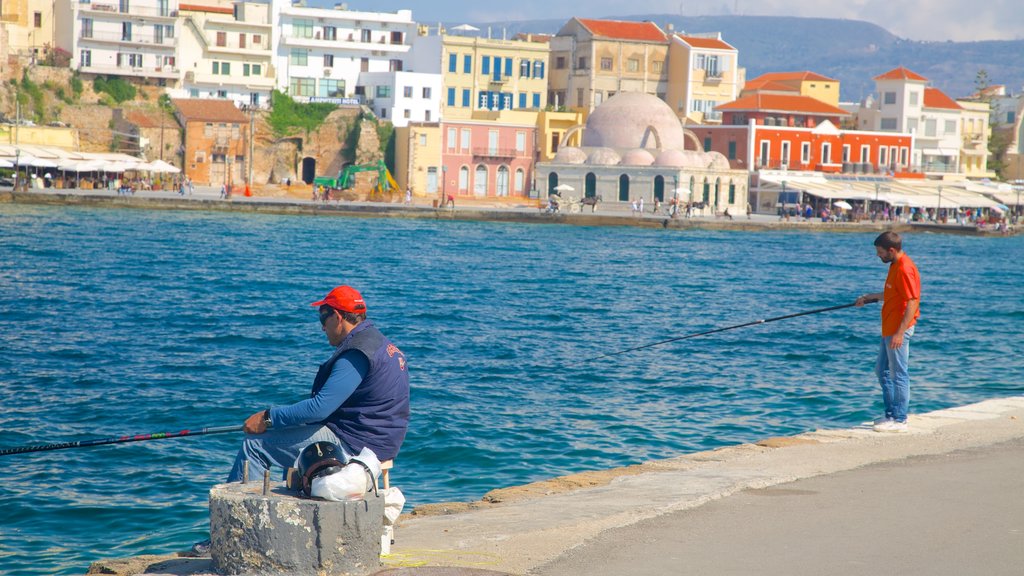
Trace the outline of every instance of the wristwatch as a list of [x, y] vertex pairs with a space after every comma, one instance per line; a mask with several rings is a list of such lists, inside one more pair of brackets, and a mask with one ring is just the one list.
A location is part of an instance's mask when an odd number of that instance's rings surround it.
[[267, 429], [270, 429], [272, 426], [272, 421], [270, 413], [270, 409], [266, 409], [263, 413], [263, 421]]

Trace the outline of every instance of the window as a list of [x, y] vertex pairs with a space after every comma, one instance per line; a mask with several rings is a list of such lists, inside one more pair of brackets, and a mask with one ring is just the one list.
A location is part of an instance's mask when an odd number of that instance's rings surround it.
[[545, 76], [545, 62], [541, 60], [535, 60], [533, 64], [533, 77], [539, 79], [543, 79]]
[[367, 29], [362, 29], [360, 38], [361, 42], [368, 43], [372, 42], [371, 30]]
[[261, 64], [253, 64], [251, 65], [252, 75], [255, 76], [261, 76], [262, 74]]
[[734, 141], [730, 141], [728, 144], [728, 150], [727, 159], [734, 160], [738, 157], [736, 156], [737, 150], [737, 143]]
[[632, 58], [627, 60], [627, 72], [639, 72], [639, 59]]
[[522, 168], [518, 168], [515, 173], [514, 186], [514, 193], [520, 193], [524, 190], [525, 177], [525, 173]]
[[918, 106], [919, 93], [916, 91], [910, 91], [909, 94], [909, 106]]
[[879, 158], [878, 162], [880, 166], [885, 166], [887, 163], [887, 149], [884, 145], [879, 148]]
[[42, 28], [42, 12], [34, 12], [33, 17], [33, 24], [34, 28]]
[[474, 178], [474, 194], [478, 196], [486, 196], [487, 192], [487, 185], [488, 171], [486, 166], [481, 164], [476, 167]]
[[896, 92], [885, 92], [883, 96], [883, 103], [887, 105], [892, 105], [896, 103]]
[[516, 134], [516, 151], [520, 153], [524, 153], [526, 144], [526, 133], [519, 130]]
[[563, 56], [557, 56], [555, 62], [555, 68], [560, 70], [566, 68], [566, 58]]
[[322, 97], [340, 97], [344, 96], [344, 81], [336, 79], [325, 79], [320, 79], [319, 93], [318, 95]]
[[469, 151], [471, 142], [471, 130], [465, 128], [461, 130], [460, 151]]
[[121, 41], [131, 41], [132, 37], [132, 22], [122, 22], [122, 32]]
[[398, 59], [391, 59], [389, 62], [389, 72], [403, 71], [403, 61]]
[[762, 167], [767, 166], [769, 162], [770, 146], [770, 142], [767, 140], [762, 140], [760, 143], [760, 157], [757, 162], [757, 165]]
[[860, 148], [860, 154], [859, 158], [861, 163], [865, 163], [870, 162], [869, 158], [870, 158], [870, 145], [862, 145]]
[[831, 143], [823, 143], [821, 147], [821, 163], [826, 164], [831, 164]]
[[246, 48], [246, 36], [244, 33], [240, 33], [239, 36], [239, 48], [243, 49]]
[[527, 94], [525, 93], [519, 93], [518, 98], [518, 106], [520, 109], [528, 107], [527, 106]]
[[175, 38], [175, 29], [173, 25], [164, 25], [164, 38]]
[[304, 96], [309, 97], [314, 96], [315, 84], [313, 78], [306, 78], [292, 77], [290, 83], [290, 95], [295, 96]]
[[88, 18], [83, 18], [81, 21], [81, 38], [92, 38], [93, 34], [93, 20]]
[[504, 58], [504, 75], [507, 77], [511, 77], [513, 73], [513, 58]]
[[337, 28], [334, 26], [324, 26], [323, 31], [323, 37], [325, 40], [336, 41], [337, 39]]
[[195, 88], [191, 88], [189, 91], [189, 97], [192, 98], [199, 98], [200, 96], [199, 90]]
[[780, 160], [782, 165], [787, 167], [790, 163], [791, 159], [791, 143], [788, 141], [784, 141], [781, 143], [781, 147]]
[[602, 57], [600, 61], [600, 70], [612, 70], [613, 62], [612, 58]]
[[225, 90], [218, 90], [216, 94], [217, 98], [224, 99], [228, 98], [227, 97], [227, 91]]
[[430, 99], [432, 95], [432, 89], [429, 87], [423, 87], [421, 92], [423, 100], [424, 99]]
[[540, 93], [533, 93], [533, 107], [539, 109], [541, 106], [541, 97]]
[[663, 70], [664, 66], [664, 62], [659, 60], [660, 61], [654, 61], [652, 64], [652, 71], [655, 73], [661, 73]]
[[404, 44], [404, 34], [400, 31], [392, 31], [390, 35], [390, 44], [395, 45], [400, 45]]
[[129, 0], [120, 0], [119, 5], [119, 13], [130, 13], [130, 4]]
[[292, 36], [298, 38], [313, 38], [313, 20], [295, 19], [292, 24]]
[[956, 120], [945, 120], [945, 134], [954, 134], [956, 131]]
[[448, 71], [452, 73], [457, 72], [457, 54], [451, 53], [453, 54], [449, 54], [449, 60]]
[[926, 119], [925, 124], [925, 135], [928, 137], [935, 137], [937, 128], [937, 120], [933, 118], [934, 119]]
[[463, 89], [462, 96], [462, 107], [467, 108], [471, 106], [471, 89]]
[[91, 67], [91, 50], [81, 50], [80, 55], [80, 67]]
[[360, 71], [363, 72], [368, 72], [369, 70], [369, 59], [365, 57], [364, 57], [360, 59]]
[[306, 66], [308, 63], [308, 54], [306, 50], [300, 48], [296, 48], [291, 50], [290, 55], [290, 65]]
[[411, 111], [408, 109], [404, 109], [404, 118], [408, 119], [411, 118]]
[[585, 57], [580, 57], [579, 56], [578, 61], [577, 69], [586, 69], [587, 67], [587, 61]]
[[908, 155], [909, 151], [907, 147], [900, 147], [900, 163], [903, 167], [908, 165]]
[[529, 60], [523, 58], [520, 62], [519, 77], [524, 78], [530, 78], [530, 69], [531, 65]]
[[850, 162], [850, 154], [851, 150], [850, 145], [847, 144], [842, 146], [842, 163], [846, 163]]
[[712, 137], [710, 136], [706, 136], [703, 142], [703, 146], [704, 152], [710, 152], [712, 148]]
[[325, 68], [334, 68], [334, 54], [324, 54], [323, 59], [323, 64]]
[[221, 65], [221, 75], [230, 75], [230, 63], [228, 62], [222, 62]]
[[221, 47], [225, 47], [227, 42], [226, 41], [227, 36], [226, 33], [227, 32], [219, 31], [216, 34], [216, 46]]
[[461, 166], [459, 173], [459, 191], [467, 191], [469, 184], [469, 169], [465, 166]]
[[457, 130], [454, 128], [448, 128], [447, 133], [447, 149], [450, 151], [454, 151], [456, 147], [457, 137]]
[[255, 33], [252, 37], [252, 42], [254, 46], [258, 46], [262, 43], [261, 39], [261, 35]]
[[413, 87], [411, 86], [407, 86], [403, 87], [403, 97], [408, 98], [412, 98], [413, 94]]
[[893, 131], [897, 130], [897, 118], [882, 118], [880, 126], [881, 130]]
[[380, 98], [391, 98], [391, 85], [378, 85], [375, 90], [375, 97]]
[[507, 166], [502, 165], [497, 169], [496, 188], [496, 194], [499, 196], [508, 196], [509, 192], [509, 170]]
[[468, 74], [472, 73], [472, 66], [473, 60], [472, 55], [465, 55], [463, 59], [463, 73]]
[[484, 75], [490, 75], [490, 56], [482, 56], [482, 64], [481, 73]]
[[805, 142], [801, 144], [801, 163], [805, 165], [810, 163], [810, 142]]
[[451, 87], [447, 88], [447, 106], [455, 106], [456, 100], [456, 89]]
[[577, 105], [579, 106], [583, 106], [584, 104], [584, 89], [582, 88], [577, 88]]

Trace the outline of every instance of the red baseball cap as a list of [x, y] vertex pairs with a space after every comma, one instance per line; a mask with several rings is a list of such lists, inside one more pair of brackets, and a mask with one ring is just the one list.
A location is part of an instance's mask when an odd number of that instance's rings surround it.
[[367, 307], [360, 293], [352, 287], [345, 285], [334, 287], [322, 300], [311, 303], [311, 306], [318, 306], [327, 305], [335, 309], [351, 313], [364, 314], [367, 312]]

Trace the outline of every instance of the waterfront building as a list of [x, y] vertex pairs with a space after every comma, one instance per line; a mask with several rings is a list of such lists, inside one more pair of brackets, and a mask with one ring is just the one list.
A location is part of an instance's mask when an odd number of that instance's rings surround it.
[[899, 67], [874, 78], [876, 83], [877, 99], [866, 102], [858, 112], [858, 128], [876, 131], [910, 133], [914, 135], [914, 145], [909, 163], [929, 176], [939, 177], [959, 172], [962, 140], [961, 129], [961, 116], [963, 109], [957, 102], [936, 88], [928, 86], [928, 79], [903, 67]]
[[442, 187], [449, 195], [469, 197], [527, 197], [533, 188], [533, 174], [536, 156], [536, 112], [503, 111], [491, 119], [444, 121], [441, 126], [442, 153], [441, 158]]
[[[715, 151], [704, 151], [698, 138], [685, 128], [670, 106], [653, 95], [624, 91], [594, 109], [583, 125], [566, 135], [554, 159], [537, 165], [537, 187], [542, 198], [559, 191], [562, 185], [573, 188], [562, 193], [563, 200], [572, 197], [598, 198], [604, 203], [630, 203], [643, 198], [649, 207], [654, 200], [664, 202], [676, 199], [683, 203], [702, 203], [710, 213], [721, 214], [728, 209], [731, 215], [746, 213], [748, 176], [745, 170], [732, 168], [725, 156]], [[582, 146], [566, 146], [565, 140], [582, 130]]]
[[589, 112], [617, 94], [626, 92], [650, 94], [664, 100], [668, 92], [668, 73], [669, 39], [655, 23], [588, 19], [574, 17], [568, 21], [550, 41], [550, 57], [551, 69], [548, 100], [556, 107], [579, 108]]
[[796, 72], [766, 73], [743, 84], [741, 95], [745, 96], [757, 92], [790, 93], [810, 97], [835, 107], [839, 107], [840, 82], [836, 79], [831, 78], [809, 71], [800, 71]]
[[155, 112], [139, 110], [127, 110], [119, 108], [113, 110], [111, 122], [113, 130], [123, 136], [119, 140], [123, 151], [152, 161], [159, 159], [178, 166], [180, 162], [181, 133], [179, 125], [162, 110]]
[[344, 3], [332, 9], [306, 7], [303, 1], [293, 3], [288, 0], [272, 0], [273, 27], [275, 31], [272, 48], [276, 58], [277, 88], [301, 102], [325, 98], [367, 97], [365, 86], [360, 79], [362, 73], [403, 71], [410, 51], [410, 40], [418, 32], [410, 10], [399, 10], [393, 13], [349, 11]]
[[990, 122], [991, 107], [989, 102], [984, 101], [978, 102], [958, 99], [957, 103], [962, 109], [960, 117], [962, 141], [960, 149], [960, 162], [959, 173], [967, 178], [981, 179], [995, 177], [995, 173], [988, 169], [988, 145], [991, 133]]
[[91, 2], [81, 2], [77, 0], [57, 0], [55, 11], [55, 28], [56, 46], [70, 53], [72, 68], [82, 73], [124, 77], [140, 82], [155, 82], [162, 86], [175, 86], [180, 78], [177, 51], [179, 34], [178, 0], [95, 0]]
[[6, 36], [0, 53], [6, 61], [8, 55], [28, 57], [31, 62], [35, 62], [47, 55], [47, 51], [55, 46], [54, 11], [56, 3], [51, 0], [8, 0], [0, 3], [0, 34]]
[[402, 192], [410, 187], [415, 197], [425, 196], [439, 200], [443, 198], [444, 178], [445, 174], [442, 169], [442, 149], [441, 128], [439, 122], [417, 122], [413, 121], [395, 129], [395, 164], [394, 177]]
[[666, 99], [680, 117], [685, 118], [687, 122], [699, 124], [721, 122], [721, 111], [715, 110], [717, 106], [736, 100], [743, 82], [745, 71], [738, 66], [738, 51], [722, 39], [719, 33], [708, 34], [672, 35], [669, 43], [668, 60], [668, 83]]
[[248, 168], [246, 164], [251, 135], [249, 118], [229, 100], [213, 99], [171, 99], [176, 110], [175, 115], [184, 132], [183, 173], [197, 184], [217, 186], [222, 185], [230, 186], [244, 183]]
[[477, 111], [531, 110], [538, 111], [547, 107], [548, 67], [549, 44], [544, 41], [535, 41], [528, 35], [510, 40], [448, 34], [443, 30], [437, 34], [431, 34], [424, 28], [414, 40], [410, 66], [417, 72], [441, 75], [443, 90], [439, 91], [442, 118], [446, 120], [471, 120]]
[[440, 74], [412, 72], [368, 72], [360, 74], [360, 83], [367, 95], [366, 104], [380, 119], [388, 120], [396, 127], [403, 127], [412, 122], [437, 122], [441, 116], [440, 95], [442, 91], [442, 78]]
[[992, 129], [1004, 132], [1009, 142], [1004, 159], [1006, 163], [1003, 173], [1005, 179], [1009, 181], [1024, 180], [1024, 94], [1008, 95], [1004, 93], [992, 101], [994, 116], [992, 123]]
[[271, 4], [248, 2], [221, 2], [206, 4], [180, 4], [181, 33], [179, 41], [179, 62], [183, 75], [181, 86], [167, 91], [173, 98], [216, 98], [232, 100], [237, 105], [268, 106], [276, 81], [276, 73], [271, 46], [275, 32], [272, 27]]

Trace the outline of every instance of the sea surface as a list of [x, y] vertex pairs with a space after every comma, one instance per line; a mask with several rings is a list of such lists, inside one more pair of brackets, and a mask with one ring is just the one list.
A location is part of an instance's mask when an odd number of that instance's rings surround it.
[[[881, 414], [881, 400], [873, 374], [879, 331], [878, 305], [804, 316], [598, 359], [603, 354], [695, 332], [851, 302], [861, 293], [880, 290], [887, 269], [873, 253], [873, 233], [709, 232], [561, 226], [0, 205], [0, 448], [239, 424], [252, 412], [306, 398], [318, 364], [331, 353], [310, 303], [341, 282], [362, 290], [372, 318], [407, 355], [412, 377], [412, 423], [392, 477], [410, 504], [477, 499], [489, 490], [586, 470], [603, 469], [813, 429], [851, 427]], [[93, 559], [181, 551], [207, 534], [207, 488], [226, 476], [242, 435], [222, 434], [0, 457], [0, 574], [83, 574]], [[911, 347], [913, 413], [1024, 393], [1024, 237], [986, 238], [911, 233], [904, 244], [923, 274], [922, 318]]]

